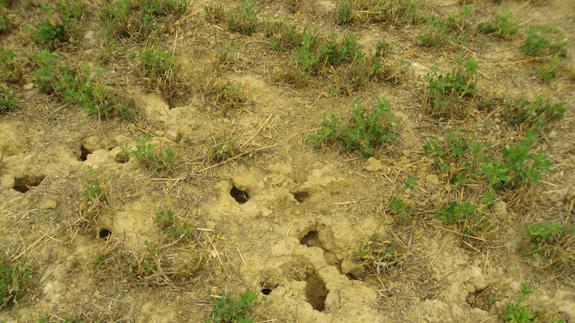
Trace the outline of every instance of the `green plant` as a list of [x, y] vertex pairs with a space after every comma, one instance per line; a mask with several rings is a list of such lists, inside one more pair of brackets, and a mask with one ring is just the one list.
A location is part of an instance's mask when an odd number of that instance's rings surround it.
[[69, 37], [66, 31], [66, 27], [63, 23], [59, 22], [53, 22], [48, 20], [44, 20], [44, 21], [32, 29], [32, 34], [35, 41], [40, 44], [44, 45], [48, 45], [52, 46], [59, 42], [66, 42]]
[[243, 107], [247, 105], [248, 99], [245, 94], [242, 88], [241, 84], [228, 81], [224, 83], [218, 82], [211, 84], [211, 88], [209, 88], [207, 92], [207, 96], [212, 97], [214, 102], [219, 106], [223, 108], [224, 112], [225, 112]]
[[190, 223], [182, 222], [175, 214], [172, 210], [164, 206], [161, 206], [155, 209], [156, 222], [160, 229], [164, 231], [171, 239], [176, 240], [180, 240], [185, 238], [189, 236], [193, 231], [193, 227]]
[[448, 15], [446, 19], [435, 16], [430, 17], [427, 22], [427, 28], [423, 33], [419, 35], [419, 43], [421, 46], [428, 47], [443, 45], [451, 42], [458, 43], [462, 43], [467, 41], [472, 30], [472, 27], [469, 21], [470, 17], [473, 12], [473, 7], [469, 5], [464, 5], [460, 11]]
[[167, 51], [157, 50], [143, 50], [139, 52], [140, 68], [139, 75], [143, 78], [149, 87], [154, 88], [158, 88], [163, 95], [169, 99], [177, 98], [184, 95], [180, 93], [186, 87], [185, 82], [182, 82], [179, 67], [174, 60], [171, 53]]
[[465, 184], [471, 179], [478, 176], [478, 170], [481, 166], [487, 148], [480, 142], [470, 139], [466, 133], [459, 131], [452, 131], [447, 134], [445, 140], [441, 142], [436, 139], [429, 140], [424, 144], [423, 149], [426, 155], [434, 159], [434, 164], [442, 175], [446, 176], [449, 182], [456, 184]]
[[365, 23], [377, 23], [384, 22], [392, 24], [409, 24], [419, 22], [418, 10], [420, 5], [418, 0], [390, 0], [386, 1], [378, 0], [341, 0], [336, 6], [334, 15], [337, 25], [343, 25], [354, 22]]
[[487, 22], [483, 22], [478, 25], [479, 32], [487, 34], [492, 34], [500, 38], [504, 39], [508, 39], [517, 32], [518, 28], [518, 23], [512, 18], [512, 14], [509, 12], [505, 12], [507, 13], [498, 14], [493, 21]]
[[387, 270], [391, 267], [400, 263], [402, 256], [399, 252], [398, 247], [393, 242], [385, 240], [380, 234], [375, 233], [366, 241], [361, 244], [358, 251], [352, 253], [352, 261], [359, 263], [366, 269], [368, 274], [378, 274]]
[[127, 149], [126, 153], [134, 157], [139, 161], [141, 165], [148, 169], [156, 171], [165, 171], [170, 172], [175, 168], [176, 158], [174, 151], [172, 149], [168, 148], [161, 150], [157, 149], [152, 143], [149, 143], [150, 138], [146, 135], [141, 137], [137, 138], [137, 144], [135, 149]]
[[418, 179], [416, 176], [410, 175], [406, 178], [405, 183], [406, 187], [411, 190], [413, 190], [415, 187], [417, 183]]
[[16, 99], [13, 95], [9, 88], [2, 85], [0, 85], [0, 114], [16, 109], [18, 107], [18, 103]]
[[65, 103], [73, 103], [79, 105], [83, 110], [92, 115], [99, 117], [109, 117], [113, 115], [118, 115], [126, 119], [131, 118], [133, 103], [131, 99], [121, 96], [110, 89], [106, 87], [96, 84], [92, 68], [86, 64], [81, 64], [79, 70], [75, 70], [63, 67], [60, 63], [57, 55], [47, 50], [43, 50], [32, 59], [37, 64], [37, 68], [33, 74], [40, 90], [48, 94], [53, 94]]
[[256, 7], [251, 0], [244, 0], [241, 6], [238, 7], [231, 10], [226, 14], [228, 19], [228, 27], [230, 31], [234, 32], [238, 32], [245, 35], [249, 36], [256, 32], [258, 22], [257, 11]]
[[459, 56], [456, 61], [456, 67], [446, 74], [441, 74], [436, 68], [427, 74], [425, 78], [427, 82], [426, 90], [424, 99], [427, 112], [431, 115], [439, 118], [460, 117], [465, 116], [467, 112], [468, 100], [476, 96], [477, 92], [474, 75], [478, 67], [477, 62], [472, 59], [466, 60]]
[[212, 147], [208, 158], [210, 162], [215, 163], [219, 163], [225, 161], [234, 156], [237, 155], [238, 148], [235, 143], [227, 139], [223, 139], [216, 142], [216, 144]]
[[4, 11], [1, 7], [0, 9], [0, 35], [8, 33], [13, 27], [13, 25], [10, 19], [6, 13], [4, 13]]
[[540, 56], [549, 55], [566, 56], [566, 40], [561, 38], [561, 34], [558, 29], [550, 26], [542, 25], [529, 25], [527, 31], [527, 37], [523, 43], [522, 50], [527, 56]]
[[569, 272], [575, 265], [575, 224], [561, 224], [553, 222], [548, 222], [544, 223], [536, 223], [527, 226], [522, 240], [520, 244], [519, 249], [523, 256], [540, 269], [545, 269], [550, 268], [558, 271]]
[[354, 102], [355, 107], [350, 118], [350, 122], [344, 122], [335, 114], [331, 115], [331, 118], [324, 119], [320, 130], [308, 136], [307, 140], [313, 146], [317, 148], [321, 147], [324, 143], [340, 143], [349, 151], [356, 151], [364, 158], [368, 158], [374, 155], [375, 151], [378, 147], [391, 142], [396, 136], [396, 118], [391, 111], [390, 103], [385, 98], [379, 97], [371, 110], [360, 106], [358, 101]]
[[543, 131], [549, 123], [562, 119], [567, 109], [566, 104], [563, 102], [554, 103], [540, 95], [536, 95], [534, 100], [532, 101], [525, 99], [518, 100], [515, 104], [508, 105], [504, 112], [505, 118], [510, 125], [519, 127], [522, 130], [529, 130], [535, 133]]
[[0, 259], [0, 310], [7, 308], [18, 302], [18, 300], [25, 293], [29, 283], [30, 278], [32, 274], [32, 270], [24, 261], [17, 262], [13, 262], [2, 259]]
[[104, 31], [107, 38], [114, 38], [118, 39], [129, 38], [135, 41], [143, 41], [152, 35], [163, 31], [164, 27], [174, 22], [184, 14], [188, 6], [189, 0], [117, 0], [103, 7], [100, 11], [100, 20], [104, 23], [105, 27]]
[[437, 217], [446, 225], [455, 225], [460, 233], [462, 234], [462, 241], [473, 244], [484, 239], [479, 239], [484, 233], [488, 231], [491, 226], [491, 221], [470, 202], [450, 202], [443, 205], [437, 212]]
[[257, 303], [257, 294], [251, 291], [247, 291], [239, 295], [237, 299], [232, 298], [227, 295], [217, 300], [211, 313], [206, 319], [207, 322], [216, 323], [226, 323], [230, 322], [247, 323], [253, 323], [252, 314]]
[[352, 1], [350, 0], [344, 0], [338, 2], [335, 9], [335, 18], [336, 24], [341, 25], [339, 26], [345, 25], [351, 22], [354, 9], [354, 5]]
[[213, 23], [217, 23], [224, 22], [226, 19], [226, 12], [223, 5], [216, 4], [214, 5], [205, 5], [204, 8], [205, 17], [208, 22]]
[[548, 84], [549, 83], [556, 78], [556, 71], [559, 66], [561, 62], [560, 58], [558, 57], [553, 57], [551, 60], [539, 67], [539, 70], [541, 81]]
[[526, 323], [533, 322], [541, 315], [541, 311], [534, 311], [526, 306], [522, 304], [528, 298], [531, 293], [531, 289], [527, 283], [523, 284], [522, 283], [520, 296], [518, 297], [517, 301], [507, 304], [505, 308], [503, 313], [502, 318], [504, 322], [521, 323]]
[[400, 199], [395, 198], [391, 200], [389, 207], [389, 212], [397, 218], [395, 221], [401, 225], [408, 225], [412, 222], [414, 210], [407, 203]]
[[0, 82], [16, 83], [22, 79], [23, 73], [23, 64], [16, 60], [15, 55], [13, 51], [0, 46]]

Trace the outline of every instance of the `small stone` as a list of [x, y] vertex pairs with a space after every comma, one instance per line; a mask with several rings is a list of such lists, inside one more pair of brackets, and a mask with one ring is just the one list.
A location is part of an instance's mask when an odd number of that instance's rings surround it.
[[375, 172], [379, 171], [383, 169], [383, 166], [381, 161], [373, 157], [370, 157], [366, 162], [364, 169], [371, 172]]
[[43, 203], [43, 208], [51, 210], [56, 208], [57, 206], [57, 202], [53, 200], [48, 200]]
[[34, 83], [28, 83], [24, 85], [23, 88], [25, 90], [30, 90], [34, 88]]
[[263, 208], [261, 211], [261, 213], [263, 217], [267, 217], [271, 215], [272, 215], [273, 211], [267, 208]]
[[439, 184], [440, 183], [439, 178], [437, 175], [433, 174], [430, 174], [426, 176], [426, 180], [430, 185], [435, 186]]
[[365, 269], [361, 265], [354, 262], [350, 259], [344, 259], [341, 264], [341, 269], [343, 274], [349, 274], [356, 278], [360, 278], [365, 272]]
[[168, 130], [166, 134], [166, 137], [170, 140], [176, 143], [178, 143], [180, 142], [182, 138], [182, 134], [176, 130]]
[[502, 217], [507, 215], [507, 205], [506, 203], [502, 201], [499, 201], [494, 204], [494, 211], [497, 216], [502, 216]]
[[100, 138], [97, 136], [91, 136], [84, 139], [83, 145], [88, 151], [93, 152], [99, 149], [101, 149], [100, 142]]

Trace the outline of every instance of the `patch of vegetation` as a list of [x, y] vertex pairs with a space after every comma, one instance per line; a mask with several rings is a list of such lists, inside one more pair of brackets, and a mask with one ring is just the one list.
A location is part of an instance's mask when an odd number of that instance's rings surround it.
[[361, 244], [359, 250], [352, 253], [352, 260], [357, 263], [360, 263], [366, 270], [368, 274], [379, 274], [400, 263], [402, 259], [402, 256], [399, 251], [397, 246], [393, 242], [385, 240], [381, 234], [374, 233], [367, 241]]
[[6, 14], [2, 8], [0, 8], [0, 35], [6, 34], [7, 33], [12, 30], [13, 26], [13, 25], [10, 19], [7, 14]]
[[532, 291], [531, 290], [528, 284], [522, 284], [521, 291], [520, 295], [516, 301], [508, 304], [506, 306], [503, 313], [502, 318], [504, 322], [520, 323], [524, 323], [533, 322], [541, 315], [541, 312], [537, 310], [533, 310], [523, 304], [528, 298]]
[[508, 105], [504, 112], [505, 118], [510, 125], [519, 127], [520, 130], [528, 130], [534, 133], [540, 132], [544, 130], [546, 126], [555, 121], [562, 119], [567, 109], [566, 104], [563, 102], [554, 103], [540, 95], [536, 95], [534, 100], [532, 101], [524, 99], [518, 101], [516, 104]]
[[426, 31], [419, 35], [419, 44], [425, 47], [440, 46], [450, 42], [457, 43], [462, 43], [466, 42], [473, 31], [473, 28], [470, 22], [470, 18], [473, 12], [473, 7], [469, 5], [464, 5], [460, 11], [448, 15], [446, 19], [435, 16], [433, 16], [428, 19]]
[[12, 50], [6, 49], [0, 45], [0, 82], [14, 83], [18, 82], [22, 79], [23, 73], [23, 67], [21, 63], [16, 60], [15, 54]]
[[161, 206], [155, 209], [155, 219], [157, 224], [162, 231], [172, 240], [181, 240], [186, 238], [190, 236], [194, 230], [193, 226], [189, 223], [183, 221], [178, 217], [176, 215], [174, 211], [164, 206]]
[[4, 86], [0, 84], [0, 115], [3, 113], [16, 109], [18, 107], [18, 103], [16, 99], [9, 88]]
[[420, 5], [419, 0], [392, 0], [388, 1], [376, 0], [342, 0], [337, 3], [334, 15], [335, 21], [338, 25], [345, 25], [351, 23], [379, 23], [383, 22], [395, 25], [404, 24], [412, 24], [417, 22], [421, 19], [418, 13]]
[[20, 298], [24, 295], [29, 285], [29, 282], [33, 272], [32, 271], [25, 262], [21, 261], [13, 262], [6, 260], [0, 258], [0, 310], [8, 308], [17, 303]]
[[253, 321], [252, 317], [254, 309], [257, 304], [257, 294], [251, 291], [246, 291], [240, 295], [235, 299], [227, 295], [217, 300], [211, 313], [206, 319], [207, 322], [216, 323], [234, 322], [243, 323], [252, 323]]
[[433, 116], [441, 119], [455, 117], [461, 118], [467, 114], [467, 108], [469, 105], [469, 100], [475, 97], [477, 93], [475, 85], [475, 73], [478, 67], [477, 62], [472, 59], [466, 60], [459, 56], [456, 61], [456, 67], [446, 74], [440, 73], [437, 69], [433, 69], [431, 73], [427, 74], [425, 78], [427, 82], [424, 101], [427, 113]]
[[151, 50], [141, 50], [139, 54], [139, 75], [145, 82], [148, 88], [153, 89], [157, 88], [165, 98], [166, 97], [170, 102], [185, 95], [184, 93], [185, 83], [182, 81], [179, 67], [174, 60], [171, 53], [167, 51], [150, 49]]
[[486, 152], [486, 147], [480, 142], [473, 140], [465, 133], [461, 131], [452, 131], [447, 134], [445, 140], [441, 141], [434, 139], [429, 140], [424, 144], [423, 149], [427, 156], [434, 157], [435, 165], [441, 174], [446, 177], [448, 182], [455, 184], [466, 184], [470, 179], [478, 177], [477, 176]]
[[308, 136], [307, 141], [316, 148], [319, 148], [326, 144], [333, 144], [337, 143], [343, 145], [346, 150], [358, 152], [363, 158], [368, 158], [374, 155], [377, 148], [393, 141], [396, 136], [396, 118], [392, 112], [390, 104], [386, 98], [379, 97], [372, 109], [362, 108], [358, 101], [353, 102], [355, 106], [350, 117], [343, 120], [335, 114], [332, 114], [330, 118], [325, 118], [322, 123], [321, 129], [314, 133]]
[[502, 39], [508, 39], [512, 36], [515, 35], [518, 29], [518, 22], [512, 19], [512, 15], [509, 11], [505, 13], [499, 14], [495, 17], [493, 21], [487, 22], [483, 22], [478, 25], [479, 32], [487, 34], [491, 34], [496, 36]]
[[543, 56], [547, 55], [566, 56], [566, 40], [562, 38], [562, 36], [558, 29], [551, 26], [541, 25], [529, 25], [527, 31], [527, 37], [523, 43], [522, 50], [527, 56]]
[[242, 5], [236, 8], [232, 9], [226, 13], [227, 21], [229, 30], [233, 32], [237, 32], [246, 35], [250, 36], [256, 32], [258, 23], [257, 10], [252, 0], [243, 0]]
[[129, 155], [135, 157], [144, 168], [157, 172], [169, 172], [173, 171], [176, 165], [176, 156], [173, 150], [169, 148], [161, 149], [156, 148], [153, 144], [149, 142], [150, 138], [149, 136], [144, 136], [137, 138], [137, 146], [133, 149], [126, 148], [124, 153]]
[[404, 201], [400, 199], [393, 198], [390, 203], [388, 210], [396, 218], [396, 222], [400, 225], [408, 225], [412, 223], [414, 210]]
[[68, 41], [71, 35], [77, 27], [77, 22], [81, 19], [84, 14], [86, 7], [82, 2], [65, 0], [60, 0], [55, 4], [49, 4], [42, 7], [42, 9], [51, 16], [43, 21], [31, 29], [32, 36], [35, 42], [52, 48], [56, 47], [59, 43], [63, 43]]
[[537, 223], [527, 226], [521, 243], [519, 249], [523, 256], [534, 264], [538, 269], [552, 269], [561, 272], [571, 272], [575, 266], [575, 224], [561, 224], [553, 222]]
[[211, 148], [208, 158], [209, 162], [214, 163], [219, 163], [227, 160], [238, 154], [239, 149], [234, 142], [228, 139], [223, 139], [217, 141]]
[[105, 26], [105, 34], [108, 38], [123, 39], [128, 38], [135, 41], [143, 41], [147, 39], [151, 36], [165, 31], [166, 27], [172, 24], [186, 12], [189, 0], [117, 0], [103, 7], [100, 11], [100, 18]]
[[218, 23], [225, 22], [227, 18], [226, 12], [224, 6], [219, 4], [216, 4], [212, 5], [205, 5], [204, 8], [205, 17], [208, 22], [213, 23]]
[[105, 208], [109, 205], [108, 192], [106, 185], [103, 184], [98, 177], [94, 169], [89, 169], [87, 174], [89, 178], [89, 184], [82, 194], [81, 201], [78, 212], [82, 221], [78, 224], [80, 228], [90, 230], [96, 227], [97, 223]]
[[92, 115], [105, 118], [114, 116], [118, 116], [128, 119], [133, 116], [133, 103], [131, 99], [117, 93], [105, 86], [98, 84], [94, 73], [89, 65], [85, 64], [81, 64], [80, 68], [76, 70], [65, 67], [60, 64], [57, 54], [51, 52], [47, 50], [43, 50], [32, 59], [37, 64], [37, 68], [33, 74], [40, 90], [44, 93], [54, 95], [65, 103], [71, 103], [79, 105], [83, 110]]
[[105, 277], [115, 276], [128, 281], [141, 283], [152, 286], [162, 286], [175, 283], [184, 283], [189, 281], [198, 275], [205, 267], [207, 259], [204, 251], [194, 249], [188, 246], [184, 247], [172, 254], [168, 250], [150, 242], [145, 242], [145, 249], [136, 251], [123, 249], [120, 245], [111, 245], [110, 249], [96, 257], [94, 264], [99, 273]]
[[217, 106], [222, 108], [224, 112], [225, 112], [241, 108], [246, 106], [249, 101], [245, 93], [242, 88], [241, 84], [228, 81], [224, 82], [216, 82], [211, 84], [207, 90], [206, 96], [210, 97]]
[[540, 75], [540, 78], [542, 82], [547, 84], [551, 83], [551, 81], [555, 79], [557, 70], [560, 65], [561, 61], [559, 57], [554, 57], [546, 63], [540, 66], [538, 71]]
[[457, 227], [457, 231], [462, 235], [462, 241], [467, 245], [475, 245], [485, 240], [482, 238], [486, 232], [490, 229], [492, 225], [490, 220], [470, 202], [450, 202], [443, 205], [437, 212], [438, 219], [442, 221], [444, 225], [452, 225]]

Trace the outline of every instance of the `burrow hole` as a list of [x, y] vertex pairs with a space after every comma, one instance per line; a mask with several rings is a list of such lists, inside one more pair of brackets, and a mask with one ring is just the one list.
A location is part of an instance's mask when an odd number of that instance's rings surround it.
[[14, 183], [13, 189], [21, 193], [25, 193], [29, 191], [31, 187], [35, 187], [41, 184], [45, 177], [44, 175], [39, 175], [41, 176], [30, 176], [16, 177]]
[[265, 282], [261, 284], [261, 293], [266, 296], [271, 294], [274, 289], [278, 286], [277, 284], [273, 284]]
[[99, 238], [104, 240], [108, 240], [111, 237], [112, 233], [111, 231], [105, 228], [101, 228], [98, 233]]
[[79, 160], [82, 161], [86, 161], [88, 157], [88, 156], [93, 152], [89, 150], [82, 144], [80, 147], [80, 153]]
[[314, 229], [315, 230], [311, 230], [303, 236], [300, 240], [300, 244], [305, 245], [309, 247], [317, 247], [322, 248], [321, 243], [319, 239], [319, 233], [318, 231]]
[[325, 306], [325, 301], [329, 291], [327, 289], [324, 282], [317, 272], [314, 271], [306, 277], [306, 285], [305, 289], [306, 299], [312, 306], [316, 310], [320, 312], [324, 310]]
[[247, 191], [244, 191], [240, 189], [234, 185], [230, 191], [230, 194], [234, 199], [237, 203], [242, 204], [246, 203], [249, 199], [249, 195]]
[[297, 191], [299, 192], [294, 192], [293, 195], [294, 199], [300, 203], [302, 203], [307, 200], [310, 196], [310, 193], [306, 191]]

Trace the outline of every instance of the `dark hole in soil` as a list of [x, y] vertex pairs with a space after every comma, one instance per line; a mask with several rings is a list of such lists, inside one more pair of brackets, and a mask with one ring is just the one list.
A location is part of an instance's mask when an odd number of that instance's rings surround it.
[[111, 236], [112, 232], [110, 230], [104, 228], [100, 229], [100, 230], [98, 234], [100, 238], [106, 240]]
[[245, 191], [241, 190], [234, 185], [231, 190], [230, 193], [230, 195], [234, 198], [237, 203], [242, 204], [246, 203], [249, 199], [249, 194]]
[[28, 192], [32, 186], [33, 187], [38, 186], [44, 180], [45, 176], [41, 175], [43, 176], [27, 176], [19, 177], [15, 178], [13, 189], [19, 192], [24, 193]]
[[270, 295], [272, 291], [272, 289], [268, 288], [263, 288], [261, 291], [262, 294], [266, 295]]
[[294, 197], [298, 202], [302, 203], [310, 197], [310, 193], [305, 191], [301, 191], [299, 192], [294, 192], [293, 195]]
[[80, 153], [79, 160], [81, 161], [85, 161], [87, 160], [88, 154], [89, 156], [92, 152], [87, 149], [84, 145], [81, 145], [80, 148]]
[[325, 300], [327, 296], [329, 291], [327, 290], [324, 282], [315, 271], [306, 277], [306, 283], [305, 292], [307, 301], [311, 304], [314, 309], [319, 311], [323, 311], [325, 306]]
[[121, 163], [125, 163], [129, 161], [129, 159], [130, 159], [128, 154], [123, 152], [119, 152], [115, 157], [116, 162]]
[[310, 230], [300, 241], [300, 244], [305, 245], [309, 247], [320, 247], [321, 249], [321, 244], [319, 240], [319, 235], [318, 231], [314, 230]]

